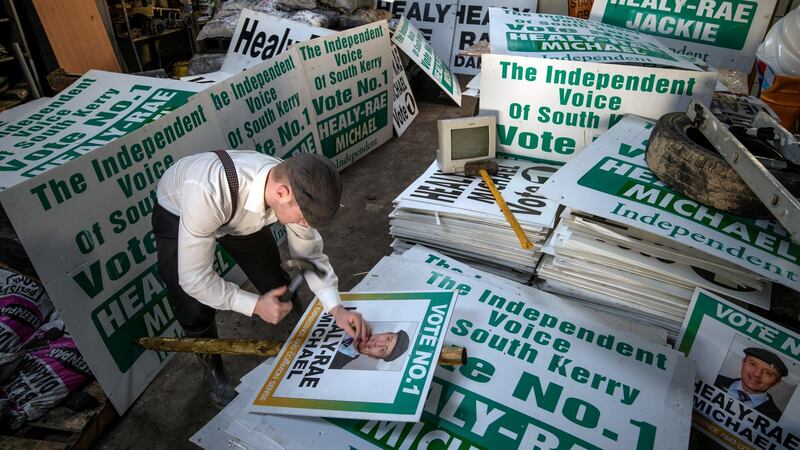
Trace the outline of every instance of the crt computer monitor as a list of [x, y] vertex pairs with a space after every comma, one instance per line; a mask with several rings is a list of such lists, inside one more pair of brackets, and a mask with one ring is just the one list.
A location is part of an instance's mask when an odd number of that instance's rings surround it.
[[492, 116], [477, 116], [452, 119], [439, 120], [437, 124], [438, 131], [439, 145], [437, 152], [437, 163], [441, 173], [448, 173], [463, 172], [465, 164], [472, 161], [477, 161], [495, 157], [496, 149], [496, 118]]

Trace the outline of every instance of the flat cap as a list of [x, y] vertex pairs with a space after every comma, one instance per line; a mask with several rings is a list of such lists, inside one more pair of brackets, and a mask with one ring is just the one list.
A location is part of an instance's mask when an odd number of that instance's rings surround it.
[[311, 227], [316, 228], [328, 225], [333, 219], [339, 207], [342, 189], [341, 181], [337, 170], [333, 163], [326, 157], [316, 154], [301, 153], [287, 159], [287, 174], [292, 191], [305, 220]]
[[750, 347], [743, 350], [746, 355], [755, 357], [765, 362], [777, 370], [778, 370], [782, 377], [787, 376], [788, 374], [788, 368], [779, 356], [774, 353], [759, 347]]
[[393, 361], [406, 352], [408, 348], [409, 344], [409, 337], [406, 332], [401, 330], [402, 331], [397, 332], [395, 345], [391, 353], [383, 358], [387, 362]]

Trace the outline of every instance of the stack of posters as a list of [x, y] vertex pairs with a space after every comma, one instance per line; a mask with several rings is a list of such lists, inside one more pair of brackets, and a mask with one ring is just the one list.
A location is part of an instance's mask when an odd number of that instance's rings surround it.
[[657, 325], [669, 331], [671, 338], [676, 336], [687, 310], [695, 287], [700, 286], [769, 310], [771, 285], [753, 273], [710, 256], [699, 253], [684, 253], [656, 235], [642, 232], [615, 222], [568, 209], [562, 213], [559, 224], [542, 250], [546, 255], [537, 273], [540, 286], [544, 289], [581, 298], [600, 308], [644, 322]]
[[441, 174], [435, 162], [414, 182], [394, 200], [395, 208], [390, 215], [390, 234], [396, 238], [392, 245], [395, 250], [402, 251], [414, 244], [422, 244], [458, 258], [482, 269], [519, 282], [530, 281], [541, 254], [539, 249], [555, 220], [557, 204], [536, 193], [558, 166], [512, 159], [497, 159], [499, 170], [493, 181], [529, 238], [535, 244], [532, 249], [524, 249], [496, 203], [491, 193], [479, 177], [467, 177], [456, 174]]
[[739, 302], [746, 302], [768, 310], [772, 281], [797, 289], [800, 285], [795, 278], [800, 269], [797, 264], [800, 248], [775, 221], [750, 219], [729, 215], [702, 205], [666, 187], [648, 169], [644, 157], [653, 122], [636, 116], [626, 116], [582, 153], [568, 163], [544, 185], [540, 193], [566, 206], [562, 220], [545, 247], [548, 256], [543, 262], [538, 272], [543, 289], [569, 295], [630, 318], [662, 326], [674, 335], [679, 330], [695, 287], [702, 287]]
[[[355, 290], [450, 289], [459, 295], [443, 344], [466, 347], [469, 359], [464, 367], [436, 366], [420, 422], [404, 422], [367, 419], [363, 411], [351, 411], [350, 419], [329, 419], [247, 413], [248, 404], [268, 376], [279, 364], [265, 363], [243, 378], [239, 396], [191, 439], [203, 448], [322, 448], [426, 448], [434, 444], [449, 448], [536, 448], [544, 443], [549, 448], [687, 448], [695, 363], [662, 344], [664, 335], [535, 289], [495, 277], [418, 246], [402, 255], [392, 255], [379, 262]], [[350, 393], [365, 386], [348, 383], [338, 387]]]

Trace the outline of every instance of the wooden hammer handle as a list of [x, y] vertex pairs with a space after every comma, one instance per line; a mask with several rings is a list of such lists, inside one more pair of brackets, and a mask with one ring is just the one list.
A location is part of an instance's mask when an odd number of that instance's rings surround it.
[[487, 171], [481, 168], [479, 172], [482, 178], [494, 197], [494, 198], [504, 215], [507, 221], [511, 226], [518, 238], [523, 249], [530, 249], [533, 247], [533, 243], [529, 240], [524, 231], [513, 214], [508, 207], [503, 197], [494, 184]]

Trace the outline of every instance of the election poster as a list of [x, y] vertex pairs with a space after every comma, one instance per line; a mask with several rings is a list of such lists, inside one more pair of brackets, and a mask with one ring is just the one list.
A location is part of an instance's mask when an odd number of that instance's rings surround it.
[[[647, 449], [684, 448], [688, 447], [694, 363], [663, 344], [665, 335], [610, 315], [578, 306], [574, 302], [476, 270], [443, 255], [417, 247], [403, 254], [386, 257], [367, 274], [355, 290], [373, 291], [377, 289], [448, 289], [458, 292], [458, 301], [447, 331], [446, 344], [462, 346], [469, 351], [465, 366], [437, 366], [420, 421], [410, 422], [359, 419], [353, 420], [249, 414], [241, 403], [225, 409], [215, 420], [213, 427], [250, 448], [268, 448], [275, 442], [288, 449], [317, 448], [323, 446], [366, 449], [381, 448], [407, 449], [420, 448], [583, 448], [587, 449], [630, 448]], [[251, 374], [243, 378], [242, 392], [252, 392], [256, 383]], [[197, 434], [192, 440], [205, 448], [210, 448]]]
[[[117, 410], [123, 413], [167, 362], [168, 353], [147, 351], [133, 344], [135, 339], [145, 336], [176, 336], [182, 334], [168, 302], [166, 289], [157, 272], [155, 239], [150, 222], [158, 179], [173, 163], [183, 156], [226, 146], [211, 100], [201, 94], [188, 99], [190, 92], [180, 89], [187, 84], [168, 80], [91, 72], [83, 78], [95, 79], [101, 89], [75, 92], [70, 104], [61, 95], [31, 116], [12, 123], [5, 128], [17, 136], [3, 138], [0, 142], [10, 148], [21, 138], [35, 142], [34, 154], [47, 154], [48, 158], [33, 162], [53, 167], [37, 176], [18, 183], [0, 193], [3, 207], [47, 291], [96, 378]], [[118, 99], [109, 105], [94, 102], [110, 89], [140, 95], [149, 99], [134, 107], [129, 99]], [[229, 274], [236, 264], [218, 248], [212, 265], [219, 274]], [[75, 122], [71, 129], [59, 130], [62, 120], [42, 129], [42, 120], [56, 117]], [[128, 83], [108, 86], [109, 79], [126, 78]], [[9, 185], [20, 174], [9, 172]], [[44, 119], [32, 119], [37, 115], [44, 115]], [[170, 104], [166, 111], [158, 108]]]
[[414, 422], [419, 420], [456, 302], [454, 291], [439, 291], [342, 294], [343, 307], [359, 312], [371, 325], [372, 333], [368, 341], [356, 341], [339, 328], [331, 315], [324, 312], [322, 305], [317, 299], [310, 306], [279, 353], [274, 368], [250, 404], [249, 412], [313, 416]]
[[669, 2], [623, 0], [595, 0], [590, 15], [591, 20], [622, 27], [655, 36], [674, 53], [698, 58], [707, 65], [722, 69], [731, 69], [749, 73], [755, 61], [755, 52], [764, 37], [778, 0], [729, 0], [717, 1], [689, 0]]
[[247, 8], [243, 8], [222, 65], [219, 71], [182, 77], [181, 80], [208, 85], [214, 85], [248, 68], [259, 64], [268, 59], [273, 58], [286, 51], [295, 43], [336, 33], [335, 31], [251, 10]]
[[89, 72], [45, 104], [25, 116], [0, 126], [0, 190], [5, 190], [70, 161], [92, 150], [102, 146], [155, 120], [186, 103], [191, 96], [204, 88], [195, 84], [170, 80], [134, 76], [93, 70]]
[[441, 174], [435, 162], [394, 200], [395, 209], [390, 213], [390, 235], [396, 239], [391, 245], [397, 250], [414, 243], [421, 244], [458, 256], [464, 261], [521, 282], [527, 282], [532, 278], [541, 254], [539, 250], [555, 220], [558, 204], [538, 194], [538, 190], [558, 166], [527, 161], [497, 158], [498, 172], [491, 177], [496, 187], [502, 194], [509, 209], [515, 216], [533, 246], [527, 249], [522, 247], [517, 236], [502, 213], [489, 189], [480, 177], [469, 177], [458, 174]]
[[311, 113], [317, 118], [310, 122], [316, 124], [320, 144], [320, 153], [333, 161], [340, 171], [390, 139], [393, 135], [392, 112], [394, 74], [388, 25], [386, 21], [380, 21], [331, 35], [296, 44], [295, 48], [299, 51], [308, 89], [311, 94]]
[[234, 74], [274, 57], [284, 52], [296, 43], [336, 33], [335, 31], [244, 8], [238, 19], [237, 25], [222, 66], [221, 71]]
[[[425, 204], [443, 213], [458, 213], [484, 219], [495, 216], [502, 221], [502, 217], [492, 194], [480, 178], [454, 174], [444, 174], [440, 172], [435, 161], [393, 201], [397, 203], [409, 202]], [[522, 223], [548, 228], [553, 226], [558, 205], [536, 192], [556, 170], [556, 166], [532, 163], [524, 160], [498, 159], [498, 173], [491, 178], [503, 196], [509, 208]]]
[[405, 0], [383, 1], [377, 0], [376, 8], [390, 11], [396, 20], [404, 17], [412, 23], [429, 42], [436, 54], [449, 58], [448, 67], [456, 74], [479, 74], [481, 61], [479, 57], [459, 55], [459, 52], [483, 40], [489, 42], [489, 7], [501, 7], [523, 12], [537, 12], [538, 0], [504, 0], [496, 3], [486, 0], [409, 1]]
[[[132, 343], [142, 336], [173, 336], [181, 333], [167, 301], [165, 288], [157, 273], [155, 242], [150, 223], [158, 179], [178, 158], [200, 152], [221, 149], [246, 149], [283, 157], [302, 152], [322, 153], [327, 147], [337, 146], [339, 169], [392, 137], [389, 118], [392, 77], [388, 31], [385, 22], [358, 28], [313, 45], [302, 55], [300, 49], [286, 51], [196, 94], [206, 86], [200, 84], [91, 71], [51, 101], [26, 116], [0, 124], [0, 201], [29, 257], [92, 370], [117, 410], [123, 413], [159, 371], [169, 355], [145, 351]], [[215, 270], [235, 282], [243, 279], [231, 258], [219, 249], [213, 263]], [[339, 68], [314, 78], [331, 85], [329, 90], [316, 90], [312, 98], [307, 75], [323, 69], [313, 59], [322, 65]], [[273, 234], [279, 241], [286, 231], [274, 226]], [[320, 139], [317, 124], [328, 140]]]
[[453, 39], [458, 13], [459, 0], [375, 0], [376, 8], [391, 12], [394, 19], [404, 18], [414, 25], [429, 43], [437, 55], [445, 56], [450, 55], [453, 47]]
[[460, 106], [461, 102], [461, 92], [459, 82], [448, 66], [447, 62], [440, 57], [426, 40], [422, 33], [409, 21], [404, 16], [400, 21], [392, 38], [392, 42], [420, 67], [426, 74]]
[[312, 108], [311, 95], [306, 84], [299, 51], [292, 49], [251, 68], [207, 89], [203, 94], [208, 96], [212, 102], [228, 149], [246, 149], [285, 159], [299, 153], [321, 153], [320, 141], [316, 131], [316, 117]]
[[675, 347], [697, 363], [694, 397], [693, 426], [726, 447], [733, 449], [780, 448], [797, 448], [800, 443], [800, 392], [797, 388], [800, 378], [800, 334], [775, 324], [708, 291], [697, 288]]
[[672, 52], [654, 37], [624, 28], [592, 21], [565, 16], [519, 12], [498, 8], [490, 8], [490, 41], [492, 53], [582, 62], [655, 65], [691, 70], [700, 70], [697, 66]]
[[[656, 258], [646, 253], [601, 240], [603, 235], [591, 235], [579, 230], [571, 229], [561, 221], [554, 232], [554, 237], [550, 242], [555, 248], [544, 249], [547, 253], [581, 259], [604, 270], [600, 279], [613, 279], [615, 269], [629, 270], [617, 281], [623, 285], [637, 283], [637, 275], [644, 274], [649, 277], [682, 287], [669, 292], [673, 295], [687, 291], [686, 300], [690, 300], [695, 286], [716, 292], [737, 300], [752, 304], [766, 310], [770, 309], [771, 286], [768, 282], [761, 291], [732, 283], [725, 285], [725, 280], [703, 267], [699, 267], [663, 258]], [[639, 295], [646, 296], [653, 295], [664, 288], [655, 283], [646, 283], [647, 292]], [[679, 325], [685, 313], [685, 306], [678, 320]]]
[[686, 255], [697, 254], [715, 257], [745, 271], [800, 291], [800, 268], [798, 262], [800, 247], [775, 220], [745, 218], [728, 214], [703, 205], [672, 190], [662, 183], [648, 168], [644, 157], [648, 140], [655, 122], [639, 117], [628, 115], [593, 143], [590, 148], [573, 159], [552, 176], [538, 192], [543, 195], [566, 206], [613, 221], [658, 237], [678, 252]]
[[398, 50], [396, 46], [392, 45], [392, 64], [394, 73], [393, 94], [393, 125], [398, 136], [401, 136], [418, 114], [418, 107], [412, 91]]
[[529, 160], [564, 163], [576, 155], [626, 114], [633, 114], [656, 119], [668, 112], [685, 111], [692, 99], [708, 105], [711, 101], [718, 76], [717, 72], [708, 72], [548, 59], [508, 55], [489, 54], [482, 57], [480, 114], [497, 116], [497, 151], [499, 155], [521, 157]]
[[499, 2], [486, 0], [459, 0], [456, 18], [457, 20], [453, 36], [453, 42], [449, 66], [454, 73], [475, 75], [480, 73], [481, 61], [480, 57], [459, 55], [460, 51], [466, 49], [480, 41], [489, 41], [489, 32], [490, 28], [489, 17], [489, 7], [501, 7], [521, 12], [537, 12], [538, 0], [504, 0]]
[[[91, 71], [47, 104], [0, 127], [0, 143], [5, 169], [0, 180], [0, 201], [39, 276], [94, 373], [117, 410], [123, 413], [167, 361], [167, 353], [147, 352], [132, 343], [142, 336], [173, 336], [181, 333], [166, 299], [166, 291], [156, 269], [156, 247], [149, 220], [156, 197], [155, 189], [161, 175], [181, 157], [208, 150], [242, 148], [285, 156], [297, 151], [315, 151], [319, 146], [315, 128], [304, 121], [311, 105], [298, 54], [289, 52], [231, 78], [199, 94], [200, 84]], [[219, 248], [212, 263], [216, 271], [234, 281], [244, 280], [230, 257]], [[279, 241], [285, 233], [282, 227], [272, 227], [273, 234]]]

